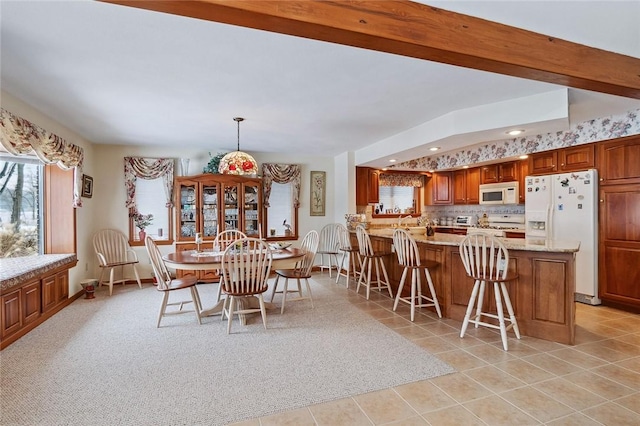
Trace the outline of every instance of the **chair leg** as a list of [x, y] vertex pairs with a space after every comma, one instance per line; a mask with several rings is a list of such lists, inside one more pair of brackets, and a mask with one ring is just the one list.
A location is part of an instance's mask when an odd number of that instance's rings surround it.
[[479, 322], [481, 321], [482, 313], [482, 309], [484, 300], [485, 288], [485, 281], [481, 281], [480, 284], [477, 302], [476, 313], [475, 320], [476, 320], [475, 324], [475, 328], [479, 328]]
[[201, 309], [200, 304], [200, 300], [197, 288], [194, 286], [190, 288], [192, 299], [194, 306], [194, 310], [197, 320], [200, 325], [202, 324], [201, 320], [200, 311]]
[[464, 337], [467, 328], [470, 320], [471, 314], [473, 310], [477, 295], [479, 290], [480, 282], [479, 280], [476, 280], [470, 297], [461, 329], [460, 338]]
[[169, 292], [165, 291], [163, 295], [163, 298], [158, 318], [157, 325], [157, 329], [158, 327], [159, 329], [161, 320], [164, 315], [167, 305], [169, 296]]
[[[349, 252], [343, 252], [340, 264], [338, 268], [336, 280], [336, 282], [334, 283], [338, 284], [339, 282], [340, 277], [342, 274], [343, 276], [342, 271], [344, 264], [345, 258], [347, 257], [348, 253]], [[349, 270], [347, 270], [346, 278], [347, 282], [347, 288], [348, 286], [349, 274]]]
[[[415, 315], [416, 301], [416, 292], [417, 288], [420, 284], [420, 280], [417, 274], [419, 271], [413, 268], [411, 279], [412, 280], [411, 285], [411, 305], [410, 303], [411, 310], [410, 317], [412, 322], [414, 322]], [[418, 302], [420, 305], [420, 300]]]
[[112, 293], [114, 280], [115, 268], [111, 268], [110, 273], [109, 290], [109, 294], [111, 297]]
[[359, 278], [357, 282], [356, 293], [359, 293], [359, 289], [365, 275], [367, 266], [369, 259], [370, 258], [365, 257], [364, 261], [362, 263]]
[[264, 328], [267, 329], [266, 314], [266, 309], [262, 293], [258, 295], [259, 301], [261, 314]]
[[280, 276], [278, 275], [276, 275], [276, 279], [275, 279], [272, 291], [270, 301], [268, 302], [273, 302], [273, 300], [277, 291], [277, 287], [279, 280]]
[[234, 296], [230, 296], [226, 298], [229, 299], [229, 308], [227, 316], [228, 316], [228, 321], [227, 334], [230, 334], [232, 323], [234, 310], [236, 301]]
[[139, 288], [142, 288], [142, 284], [136, 267], [135, 264], [132, 264], [132, 266], [136, 280], [139, 286]]
[[516, 335], [517, 339], [520, 339], [520, 334], [519, 329], [511, 301], [504, 282], [502, 282], [501, 285], [504, 300], [510, 317], [510, 321], [513, 326], [514, 332]]
[[312, 308], [314, 308], [313, 300], [312, 295], [311, 288], [309, 282], [307, 278], [305, 278], [305, 281], [308, 294], [311, 304]]
[[100, 288], [103, 284], [103, 279], [102, 281], [105, 271], [106, 268], [102, 268], [101, 266], [101, 271], [100, 276], [98, 280], [98, 287]]
[[385, 281], [386, 287], [390, 296], [393, 300], [393, 296], [390, 285], [390, 281], [382, 258], [379, 258], [379, 260], [383, 274]]
[[402, 292], [405, 282], [408, 269], [408, 268], [405, 267], [401, 276], [400, 280], [397, 294], [394, 302], [393, 311], [395, 312], [400, 301]]
[[441, 310], [436, 294], [431, 276], [429, 270], [425, 268], [425, 274], [431, 295], [435, 308], [440, 319], [441, 318], [442, 318]]
[[494, 292], [496, 304], [497, 314], [498, 319], [499, 323], [499, 328], [504, 350], [508, 352], [508, 341], [505, 321], [504, 316], [503, 308], [502, 304], [501, 291], [497, 282], [494, 282]]
[[219, 277], [219, 285], [217, 291], [216, 298], [216, 302], [219, 302], [221, 298], [222, 294], [223, 282], [223, 277], [221, 274]]
[[284, 286], [283, 291], [283, 298], [281, 308], [281, 314], [283, 314], [285, 306], [286, 300], [286, 296], [288, 292], [288, 278], [285, 278]]

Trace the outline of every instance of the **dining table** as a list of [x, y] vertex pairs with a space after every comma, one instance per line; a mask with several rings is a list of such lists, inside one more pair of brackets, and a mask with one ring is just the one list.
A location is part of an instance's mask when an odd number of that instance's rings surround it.
[[[197, 250], [184, 250], [169, 253], [163, 256], [163, 260], [168, 268], [193, 271], [204, 270], [217, 270], [221, 269], [223, 252], [219, 251], [209, 250], [195, 251]], [[306, 252], [299, 248], [290, 247], [283, 249], [272, 249], [272, 257], [271, 270], [293, 268], [298, 261], [304, 256]], [[210, 316], [222, 314], [223, 302], [221, 299], [212, 306], [202, 310], [200, 316]], [[251, 307], [259, 307], [259, 302], [256, 296], [246, 297], [246, 303]], [[264, 303], [267, 309], [275, 308], [274, 304], [268, 303]]]

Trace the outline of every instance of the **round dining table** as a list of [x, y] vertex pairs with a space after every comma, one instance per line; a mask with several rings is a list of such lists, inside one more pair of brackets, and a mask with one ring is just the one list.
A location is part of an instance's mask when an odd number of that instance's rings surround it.
[[[194, 250], [188, 250], [169, 253], [162, 257], [167, 267], [174, 269], [197, 271], [198, 270], [215, 270], [221, 268], [222, 252], [209, 250], [205, 250], [198, 252]], [[293, 268], [298, 260], [305, 255], [305, 251], [299, 248], [282, 249], [272, 250], [272, 257], [271, 270]], [[215, 305], [201, 311], [201, 316], [207, 316], [218, 315], [222, 313], [223, 301], [217, 301]], [[258, 298], [251, 297], [246, 300], [250, 307], [258, 306]], [[267, 309], [274, 308], [273, 304], [265, 303]]]

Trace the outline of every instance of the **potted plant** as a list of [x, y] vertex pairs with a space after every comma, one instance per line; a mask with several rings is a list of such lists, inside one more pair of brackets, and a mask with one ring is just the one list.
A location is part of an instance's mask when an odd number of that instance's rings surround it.
[[144, 241], [146, 235], [145, 228], [152, 224], [153, 218], [153, 214], [148, 214], [144, 215], [137, 211], [131, 215], [133, 219], [135, 225], [139, 230], [139, 240]]

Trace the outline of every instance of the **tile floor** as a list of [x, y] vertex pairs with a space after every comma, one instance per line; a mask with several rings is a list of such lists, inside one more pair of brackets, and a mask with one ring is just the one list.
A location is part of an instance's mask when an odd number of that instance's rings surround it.
[[[423, 311], [412, 324], [409, 320], [408, 304], [392, 313], [393, 301], [386, 295], [372, 294], [369, 302], [363, 297], [363, 288], [357, 296], [353, 281], [347, 296], [361, 309], [381, 322], [457, 369], [457, 373], [361, 395], [237, 423], [233, 426], [310, 425], [329, 426], [386, 425], [406, 426], [414, 425], [640, 425], [640, 316], [605, 307], [577, 304], [576, 346], [569, 346], [528, 337], [517, 340], [510, 331], [509, 352], [503, 352], [499, 335], [492, 330], [471, 328], [463, 339], [458, 338], [461, 322], [438, 318], [435, 314]], [[319, 285], [335, 285], [326, 272], [313, 277]]]

